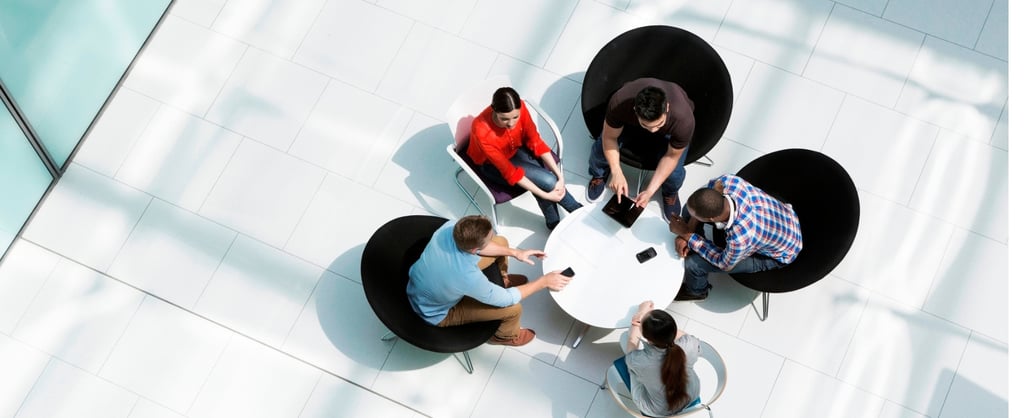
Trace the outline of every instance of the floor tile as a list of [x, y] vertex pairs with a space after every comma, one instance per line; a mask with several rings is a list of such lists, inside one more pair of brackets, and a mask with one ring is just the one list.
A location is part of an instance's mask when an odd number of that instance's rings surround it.
[[209, 121], [281, 150], [288, 149], [326, 86], [328, 78], [313, 71], [259, 50], [250, 48], [244, 55], [206, 116]]
[[891, 401], [886, 401], [878, 418], [926, 418], [928, 417], [915, 411], [909, 409]]
[[33, 220], [25, 230], [23, 237], [43, 247], [101, 271], [105, 271], [113, 261], [151, 200], [150, 196], [72, 162], [61, 179], [38, 209]]
[[[1008, 5], [1009, 0], [994, 0], [976, 45], [975, 50], [1003, 60], [1008, 62], [1009, 48], [1008, 22], [1009, 18]], [[979, 7], [981, 3], [974, 6]]]
[[195, 312], [227, 327], [273, 347], [281, 346], [323, 272], [321, 268], [246, 236], [239, 236], [232, 244], [195, 306]]
[[733, 0], [709, 2], [694, 0], [671, 2], [656, 0], [633, 0], [628, 2], [628, 6], [625, 10], [629, 13], [644, 17], [653, 24], [661, 24], [683, 28], [695, 34], [709, 42], [714, 39], [721, 26], [726, 14]]
[[[47, 366], [19, 410], [17, 416], [27, 418], [57, 418], [61, 417], [76, 418], [108, 418], [127, 417], [139, 396], [64, 362], [52, 359]], [[60, 398], [59, 402], [53, 401]]]
[[[984, 24], [993, 0], [983, 0], [976, 2], [962, 2], [954, 0], [890, 0], [882, 17], [886, 19], [897, 23], [967, 47], [973, 46], [977, 40]], [[927, 9], [927, 14], [921, 11]]]
[[586, 69], [601, 48], [616, 37], [628, 30], [648, 24], [645, 19], [594, 1], [579, 1], [543, 68], [560, 75], [565, 76], [582, 83]]
[[806, 417], [855, 418], [866, 417], [874, 417], [880, 414], [884, 401], [881, 397], [875, 396], [855, 387], [788, 360], [783, 366], [764, 411], [760, 416], [764, 418]]
[[[491, 69], [488, 78], [503, 75], [508, 76], [512, 86], [520, 95], [522, 99], [544, 110], [559, 127], [563, 126], [579, 101], [581, 92], [581, 83], [566, 77], [562, 77], [543, 69], [504, 55], [499, 55]], [[534, 115], [535, 122], [539, 127], [543, 125], [540, 117]], [[542, 132], [542, 136], [547, 140], [554, 139]]]
[[809, 78], [890, 108], [895, 105], [901, 91], [924, 39], [924, 34], [844, 6], [836, 6], [824, 28], [803, 74]]
[[158, 101], [127, 88], [122, 88], [115, 95], [84, 141], [74, 158], [74, 162], [112, 178], [122, 164], [137, 139], [146, 128], [150, 120], [160, 107]]
[[712, 46], [721, 57], [729, 73], [733, 90], [733, 104], [740, 96], [748, 78], [756, 62], [751, 58], [726, 48], [712, 44]]
[[283, 346], [284, 351], [318, 367], [363, 387], [371, 386], [392, 347], [393, 342], [382, 342], [379, 338], [388, 332], [373, 313], [359, 284], [329, 272], [325, 272]]
[[[917, 186], [910, 200], [910, 207], [1002, 242], [1006, 242], [1008, 238], [1008, 169], [1008, 152], [942, 130], [929, 156]], [[963, 166], [963, 170], [949, 169]]]
[[1007, 62], [990, 57], [932, 37], [926, 38], [895, 109], [908, 115], [949, 129], [982, 141], [990, 137], [1007, 98], [1008, 72]]
[[366, 241], [381, 226], [392, 219], [410, 214], [412, 206], [341, 177], [329, 175], [311, 202], [285, 249], [294, 254], [357, 282], [361, 281], [360, 262]]
[[327, 0], [317, 0], [298, 2], [283, 0], [228, 0], [213, 23], [214, 30], [270, 52], [282, 58], [292, 57]]
[[[737, 336], [747, 321], [756, 321], [757, 313], [752, 311], [752, 307], [756, 306], [757, 312], [761, 311], [762, 303], [760, 293], [741, 285], [728, 275], [718, 273], [709, 275], [709, 281], [714, 287], [707, 300], [699, 303], [691, 302], [672, 302], [667, 309], [688, 318], [703, 322], [730, 335]], [[684, 272], [681, 264], [679, 275]]]
[[205, 27], [175, 16], [170, 16], [163, 23], [160, 30], [150, 41], [144, 53], [135, 61], [125, 86], [162, 102], [198, 116], [205, 115], [247, 48], [243, 43], [212, 31]]
[[[598, 390], [598, 386], [560, 370], [546, 363], [522, 354], [514, 350], [505, 350], [474, 410], [472, 417], [514, 417], [535, 416], [584, 417]], [[523, 381], [535, 382], [531, 385], [521, 385]], [[510, 409], [508, 405], [517, 405]]]
[[[623, 356], [623, 351], [619, 342], [622, 334], [627, 333], [629, 329], [612, 329], [590, 328], [584, 335], [578, 347], [572, 348], [571, 346], [583, 328], [583, 324], [577, 321], [569, 331], [564, 342], [560, 347], [553, 365], [558, 368], [585, 379], [597, 385], [603, 384], [606, 377], [607, 368], [617, 359]], [[681, 324], [686, 320], [676, 315]], [[547, 356], [543, 356], [540, 360], [547, 360]]]
[[976, 234], [958, 230], [953, 235], [940, 263], [936, 277], [923, 307], [925, 311], [966, 327], [1003, 342], [1008, 342], [1009, 318], [1006, 314], [1009, 308], [1007, 298], [996, 295], [1008, 295], [1009, 257], [1007, 246]]
[[836, 3], [845, 5], [875, 16], [881, 16], [889, 0], [837, 0]]
[[50, 356], [4, 334], [0, 332], [0, 370], [4, 370], [4, 378], [0, 380], [0, 416], [12, 418], [21, 406], [26, 396], [30, 392], [44, 370], [51, 360]]
[[415, 24], [375, 92], [380, 96], [406, 105], [417, 111], [442, 120], [449, 106], [463, 91], [467, 83], [477, 80], [483, 80], [497, 56], [494, 51], [441, 31], [421, 24]]
[[241, 141], [241, 136], [197, 117], [165, 106], [154, 115], [146, 131], [141, 134], [116, 176], [118, 180], [188, 210], [198, 211]]
[[954, 230], [951, 224], [917, 212], [869, 193], [860, 193], [861, 215], [856, 238], [848, 253], [831, 274], [837, 276], [910, 306], [919, 308], [923, 306], [942, 259]]
[[[844, 94], [831, 88], [764, 64], [757, 63], [754, 67], [743, 89], [742, 95], [737, 97], [730, 122], [724, 135], [735, 141], [765, 153], [786, 148], [800, 148], [820, 150], [842, 102]], [[776, 106], [766, 105], [783, 99], [787, 106]]]
[[[488, 383], [499, 359], [506, 348], [499, 346], [485, 344], [468, 351], [475, 372], [468, 374], [462, 363], [462, 353], [453, 354], [433, 353], [418, 348], [404, 341], [398, 340], [395, 344], [372, 387], [374, 391], [432, 417], [469, 417], [474, 407]], [[437, 382], [448, 382], [443, 385], [434, 384]]]
[[[945, 392], [953, 378], [952, 370], [957, 366], [968, 340], [968, 331], [949, 322], [875, 294], [867, 304], [862, 318], [837, 376], [842, 381], [878, 396], [893, 400], [910, 409], [931, 416], [937, 416], [944, 398], [935, 394]], [[878, 373], [882, 370], [901, 370], [901, 373]], [[901, 347], [897, 351], [891, 347]]]
[[321, 169], [256, 142], [243, 140], [200, 210], [200, 214], [213, 220], [279, 248], [283, 247], [327, 174]]
[[237, 234], [233, 231], [190, 212], [174, 206], [155, 198], [109, 270], [111, 276], [187, 309], [194, 306]]
[[[328, 374], [323, 374], [306, 404], [299, 418], [331, 418], [339, 416], [377, 416], [384, 417], [409, 418], [422, 416], [409, 408], [394, 402]], [[459, 399], [454, 397], [444, 401], [453, 401]], [[431, 386], [438, 387], [442, 385], [427, 385], [423, 390]], [[451, 392], [446, 391], [444, 396], [448, 396]], [[435, 415], [439, 417], [444, 415]]]
[[185, 19], [205, 27], [210, 27], [223, 7], [227, 0], [176, 0], [171, 10], [171, 14]]
[[157, 299], [147, 297], [101, 371], [99, 376], [136, 393], [166, 406], [179, 413], [185, 413], [193, 402], [224, 349], [229, 339], [229, 332], [213, 323]]
[[406, 16], [435, 27], [450, 33], [459, 33], [478, 0], [462, 0], [426, 2], [418, 0], [378, 0], [374, 3], [380, 7], [391, 10], [401, 15]]
[[826, 22], [834, 3], [828, 1], [812, 0], [734, 0], [713, 42], [762, 62], [798, 74], [802, 73]]
[[939, 132], [938, 128], [883, 107], [852, 96], [846, 96], [822, 149], [823, 153], [833, 158], [847, 171], [857, 188], [902, 204], [908, 204]]
[[49, 277], [54, 268], [61, 258], [57, 255], [46, 250], [30, 242], [18, 239], [7, 252], [5, 261], [0, 266], [0, 333], [9, 334], [13, 333], [15, 327]]
[[[339, 80], [369, 91], [375, 90], [399, 49], [405, 41], [414, 21], [385, 9], [360, 0], [328, 1], [295, 55], [294, 61]], [[365, 36], [371, 32], [374, 36]]]
[[1005, 344], [975, 334], [971, 336], [961, 361], [956, 370], [956, 375], [944, 402], [939, 418], [967, 416], [978, 417], [1008, 417], [1009, 386], [1008, 381], [1008, 350]]
[[721, 416], [736, 417], [758, 417], [766, 405], [775, 383], [783, 367], [784, 358], [748, 342], [736, 338], [695, 320], [687, 321], [684, 330], [711, 345], [720, 353], [726, 366], [728, 379], [727, 384], [721, 397], [712, 407], [713, 411]]
[[128, 325], [143, 299], [143, 293], [83, 266], [63, 258], [39, 292], [21, 320], [13, 335], [20, 340], [90, 373], [97, 373]]
[[185, 416], [177, 413], [167, 408], [145, 398], [140, 397], [128, 418], [185, 418]]
[[1009, 129], [1008, 129], [1010, 114], [1008, 105], [1003, 107], [1004, 108], [992, 137], [991, 144], [992, 145], [1003, 150], [1009, 150]]
[[322, 95], [289, 151], [290, 154], [351, 179], [370, 178], [375, 179], [385, 164], [412, 116], [413, 112], [394, 103], [348, 85], [332, 81]]
[[293, 358], [244, 337], [235, 335], [231, 339], [189, 411], [189, 416], [193, 418], [238, 416], [253, 417], [277, 417], [298, 416], [322, 373], [318, 370]]
[[828, 276], [817, 283], [794, 292], [771, 295], [767, 321], [762, 321], [748, 317], [738, 337], [806, 366], [832, 376], [838, 371], [856, 330], [861, 329], [859, 325], [869, 293], [843, 280]]
[[686, 165], [686, 176], [679, 192], [681, 198], [685, 200], [691, 193], [702, 187], [706, 187], [709, 181], [727, 173], [737, 173], [746, 165], [764, 154], [745, 145], [740, 144], [728, 138], [723, 137], [718, 142], [706, 155], [713, 163], [710, 167], [694, 163]]
[[[458, 166], [446, 152], [446, 147], [454, 141], [447, 125], [440, 121], [417, 113], [409, 123], [393, 155], [373, 184], [374, 189], [414, 206], [420, 207], [433, 214], [448, 218], [458, 217], [465, 213], [470, 202], [455, 184], [454, 176]], [[462, 182], [468, 186], [473, 182], [466, 177]]]
[[[515, 7], [508, 7], [500, 0], [478, 0], [459, 35], [464, 38], [504, 54], [524, 61], [536, 66], [544, 66], [559, 38], [563, 28], [573, 12], [577, 2], [573, 1], [550, 2], [543, 0], [527, 0], [516, 2]], [[495, 30], [495, 25], [501, 22], [516, 22], [516, 30]]]

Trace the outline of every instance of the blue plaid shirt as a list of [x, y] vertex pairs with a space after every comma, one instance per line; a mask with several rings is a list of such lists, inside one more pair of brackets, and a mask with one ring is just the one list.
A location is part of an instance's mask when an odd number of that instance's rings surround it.
[[716, 182], [721, 181], [724, 187], [723, 193], [729, 195], [735, 204], [732, 224], [726, 230], [726, 249], [719, 249], [714, 243], [695, 233], [689, 238], [688, 246], [712, 264], [723, 270], [729, 271], [740, 261], [755, 253], [770, 257], [784, 264], [791, 263], [802, 248], [802, 235], [800, 231], [799, 220], [791, 205], [783, 203], [742, 179], [731, 175], [724, 175], [710, 181], [706, 187], [713, 188]]

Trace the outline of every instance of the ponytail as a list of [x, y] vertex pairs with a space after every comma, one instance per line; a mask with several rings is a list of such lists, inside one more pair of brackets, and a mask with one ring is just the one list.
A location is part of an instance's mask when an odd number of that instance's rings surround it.
[[665, 388], [666, 398], [670, 410], [677, 410], [684, 406], [689, 404], [692, 400], [686, 392], [689, 377], [686, 372], [686, 355], [682, 348], [675, 343], [677, 328], [674, 318], [664, 310], [652, 310], [641, 323], [642, 336], [655, 347], [665, 349], [666, 353], [661, 368], [661, 379]]

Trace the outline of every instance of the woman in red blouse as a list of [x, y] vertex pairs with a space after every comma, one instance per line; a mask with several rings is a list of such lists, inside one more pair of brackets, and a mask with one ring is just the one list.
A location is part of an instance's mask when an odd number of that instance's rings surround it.
[[473, 120], [467, 152], [471, 160], [480, 167], [482, 175], [490, 181], [517, 185], [532, 193], [536, 199], [549, 229], [553, 229], [561, 219], [556, 203], [570, 212], [582, 207], [566, 189], [563, 174], [547, 144], [541, 139], [531, 115], [515, 90], [509, 87], [501, 87], [493, 94], [491, 106], [485, 109]]

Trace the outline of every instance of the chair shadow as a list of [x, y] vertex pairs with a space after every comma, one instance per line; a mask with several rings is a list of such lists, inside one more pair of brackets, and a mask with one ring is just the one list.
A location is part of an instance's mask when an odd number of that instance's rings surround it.
[[708, 299], [698, 304], [699, 307], [710, 312], [721, 313], [727, 313], [734, 312], [749, 306], [760, 309], [759, 305], [755, 305], [755, 301], [761, 293], [757, 291], [746, 287], [733, 280], [728, 274], [720, 273], [714, 273], [709, 276], [709, 281], [714, 288], [709, 294]]

